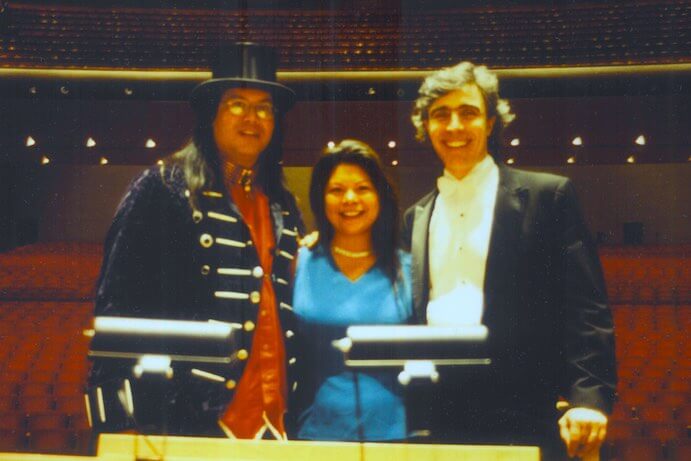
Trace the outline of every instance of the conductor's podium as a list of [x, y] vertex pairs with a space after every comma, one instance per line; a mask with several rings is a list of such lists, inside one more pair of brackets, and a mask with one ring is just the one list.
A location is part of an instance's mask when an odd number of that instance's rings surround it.
[[0, 453], [2, 461], [65, 461], [69, 460], [128, 461], [196, 461], [211, 460], [256, 461], [461, 461], [539, 461], [539, 448], [533, 447], [408, 444], [325, 442], [291, 441], [286, 442], [267, 440], [256, 441], [210, 438], [146, 436], [119, 434], [105, 434], [100, 437], [97, 457], [40, 455], [34, 454]]

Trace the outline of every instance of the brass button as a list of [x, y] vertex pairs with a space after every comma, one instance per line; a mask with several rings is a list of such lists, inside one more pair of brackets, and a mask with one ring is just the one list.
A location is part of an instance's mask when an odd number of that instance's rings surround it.
[[264, 273], [263, 269], [261, 266], [257, 266], [252, 269], [252, 273], [253, 277], [258, 279], [263, 277]]
[[195, 223], [199, 223], [203, 218], [203, 214], [198, 210], [194, 210], [192, 214], [192, 218]]
[[237, 384], [235, 380], [234, 380], [231, 379], [226, 381], [226, 385], [225, 383], [227, 389], [231, 390], [235, 388]]
[[206, 265], [203, 265], [201, 268], [201, 274], [204, 275], [208, 275], [210, 271], [210, 266]]
[[253, 304], [257, 304], [260, 302], [261, 298], [260, 292], [254, 291], [250, 293], [250, 300]]
[[211, 247], [213, 243], [213, 238], [211, 235], [207, 234], [202, 234], [200, 238], [200, 243], [202, 247], [207, 248]]
[[285, 333], [286, 338], [292, 338], [294, 336], [294, 332], [291, 330], [287, 330]]
[[251, 321], [246, 321], [243, 326], [245, 331], [253, 331], [255, 327], [255, 324]]
[[252, 240], [248, 240], [246, 243], [247, 246], [253, 246], [253, 242]]
[[294, 357], [292, 358], [290, 358], [288, 362], [290, 366], [291, 365], [294, 365], [296, 362], [296, 358]]
[[237, 358], [241, 360], [246, 360], [248, 356], [248, 354], [247, 350], [243, 349], [240, 349], [237, 353]]

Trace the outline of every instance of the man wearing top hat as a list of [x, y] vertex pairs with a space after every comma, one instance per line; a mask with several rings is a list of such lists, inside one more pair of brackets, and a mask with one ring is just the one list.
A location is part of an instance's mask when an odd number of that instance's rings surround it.
[[[241, 348], [236, 351], [232, 364], [198, 374], [176, 373], [167, 393], [161, 395], [161, 388], [131, 378], [131, 364], [115, 365], [96, 359], [89, 380], [90, 391], [100, 389], [106, 419], [92, 415], [98, 432], [131, 428], [172, 434], [215, 435], [243, 438], [285, 438], [285, 416], [289, 394], [299, 386], [292, 372], [294, 363], [291, 267], [297, 248], [297, 237], [303, 226], [294, 198], [284, 187], [281, 163], [281, 117], [295, 102], [295, 92], [276, 82], [276, 56], [273, 50], [250, 42], [220, 46], [212, 78], [195, 87], [190, 98], [197, 119], [190, 144], [165, 159], [162, 165], [149, 168], [133, 182], [119, 206], [105, 242], [105, 253], [97, 288], [95, 315], [231, 322], [242, 326]], [[118, 401], [126, 390], [133, 396], [134, 416], [125, 416]], [[127, 378], [129, 389], [122, 387]]]

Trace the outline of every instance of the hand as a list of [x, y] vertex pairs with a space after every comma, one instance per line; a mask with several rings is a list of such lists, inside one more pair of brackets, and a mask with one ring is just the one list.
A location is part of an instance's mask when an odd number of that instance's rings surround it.
[[313, 231], [302, 238], [298, 242], [299, 245], [302, 246], [312, 249], [317, 244], [319, 237], [319, 232], [317, 231]]
[[575, 407], [568, 410], [558, 421], [561, 437], [566, 445], [567, 451], [569, 457], [583, 457], [598, 451], [606, 436], [607, 430], [607, 418], [602, 412], [592, 409], [580, 407]]

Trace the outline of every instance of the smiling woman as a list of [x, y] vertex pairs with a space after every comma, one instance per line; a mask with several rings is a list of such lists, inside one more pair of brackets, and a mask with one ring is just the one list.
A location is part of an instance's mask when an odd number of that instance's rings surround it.
[[302, 367], [303, 379], [298, 400], [298, 438], [318, 440], [400, 440], [406, 437], [405, 411], [400, 390], [394, 374], [379, 372], [351, 372], [344, 367], [342, 356], [331, 345], [332, 341], [343, 337], [348, 326], [358, 324], [394, 324], [407, 322], [412, 314], [409, 255], [396, 249], [398, 222], [398, 204], [397, 197], [376, 153], [364, 143], [352, 140], [345, 140], [326, 150], [314, 168], [310, 190], [310, 199], [320, 237], [314, 249], [301, 249], [298, 260], [293, 305], [301, 334], [303, 362]]
[[366, 172], [358, 165], [344, 163], [337, 166], [334, 170], [327, 184], [324, 199], [326, 216], [335, 231], [331, 249], [334, 260], [341, 271], [350, 279], [356, 279], [372, 266], [376, 260], [372, 247], [371, 229], [379, 214], [379, 198], [375, 188]]

